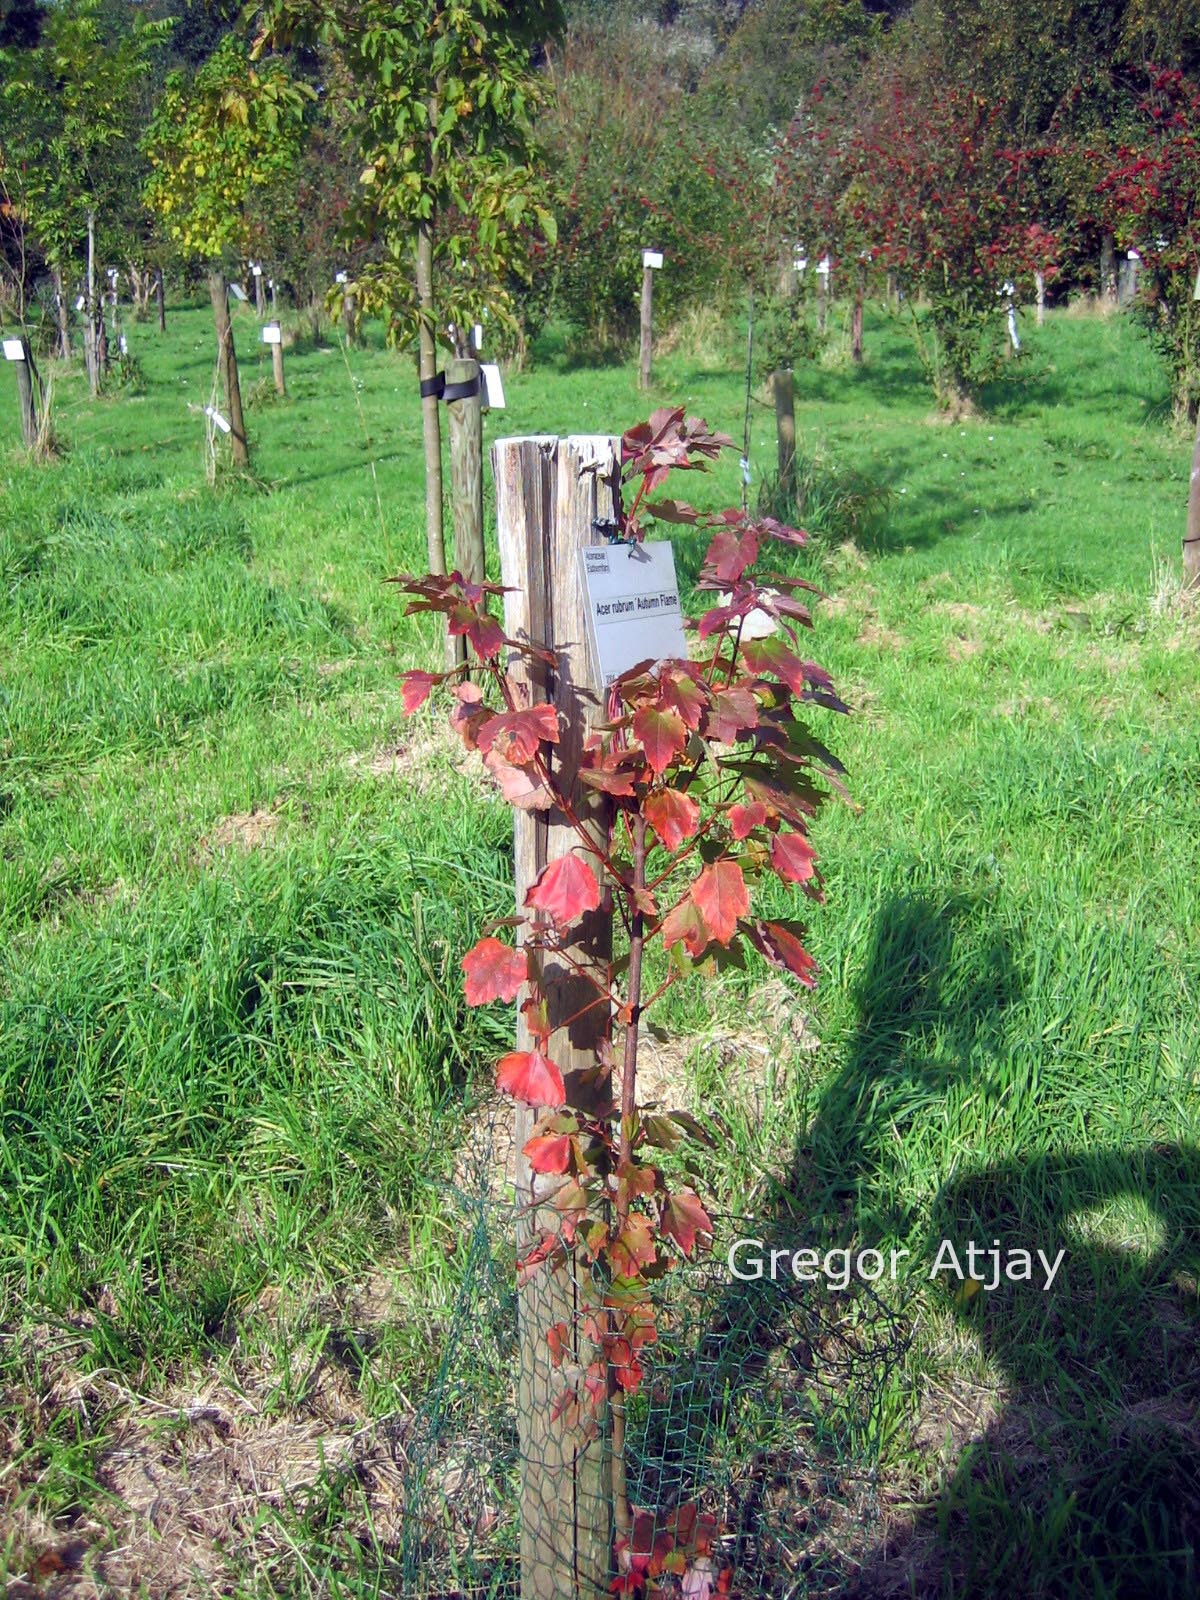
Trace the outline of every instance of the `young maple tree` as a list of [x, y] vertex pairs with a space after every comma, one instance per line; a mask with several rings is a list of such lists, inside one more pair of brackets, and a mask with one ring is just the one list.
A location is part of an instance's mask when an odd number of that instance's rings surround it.
[[954, 414], [971, 410], [982, 384], [998, 372], [1004, 348], [1005, 283], [1025, 288], [1035, 271], [1045, 270], [1054, 242], [1025, 210], [1027, 153], [1011, 148], [1004, 136], [1002, 107], [956, 85], [927, 84], [917, 88], [897, 74], [883, 85], [877, 113], [854, 138], [854, 174], [841, 212], [863, 233], [873, 258], [898, 276], [906, 290], [906, 308], [921, 359], [941, 408]]
[[[554, 754], [564, 730], [558, 707], [534, 702], [507, 668], [509, 651], [553, 662], [552, 647], [508, 637], [490, 607], [501, 586], [469, 583], [459, 573], [396, 578], [412, 613], [442, 614], [452, 635], [465, 637], [478, 664], [471, 682], [464, 670], [407, 672], [402, 685], [406, 710], [415, 712], [436, 685], [454, 679], [452, 723], [515, 807], [558, 814], [577, 833], [578, 845], [546, 866], [527, 891], [515, 946], [487, 933], [462, 959], [468, 1005], [520, 1001], [532, 1048], [507, 1052], [495, 1067], [499, 1089], [542, 1114], [523, 1150], [538, 1186], [530, 1210], [551, 1216], [519, 1261], [522, 1276], [573, 1257], [586, 1266], [592, 1301], [582, 1311], [582, 1341], [596, 1357], [570, 1376], [563, 1361], [572, 1331], [562, 1321], [544, 1330], [552, 1358], [564, 1375], [553, 1413], [589, 1438], [608, 1420], [613, 1468], [615, 1593], [658, 1596], [669, 1574], [693, 1573], [692, 1594], [722, 1592], [710, 1559], [712, 1521], [682, 1512], [657, 1524], [629, 1504], [624, 1475], [625, 1401], [643, 1382], [645, 1352], [656, 1340], [655, 1284], [673, 1265], [710, 1244], [714, 1228], [702, 1194], [674, 1175], [676, 1147], [704, 1131], [686, 1111], [666, 1115], [638, 1103], [639, 1034], [646, 1011], [689, 974], [710, 973], [754, 948], [770, 966], [810, 988], [817, 976], [800, 921], [755, 910], [755, 886], [772, 878], [818, 902], [824, 897], [809, 825], [831, 793], [844, 794], [844, 769], [808, 725], [813, 708], [846, 711], [827, 674], [804, 655], [800, 640], [812, 617], [798, 593], [814, 587], [800, 578], [759, 570], [764, 552], [803, 544], [804, 532], [734, 509], [710, 513], [659, 493], [672, 472], [701, 470], [732, 442], [680, 409], [661, 409], [621, 440], [621, 539], [640, 542], [650, 520], [703, 529], [712, 535], [697, 587], [720, 598], [697, 622], [695, 658], [641, 663], [608, 685], [607, 721], [588, 735], [579, 774], [559, 771]], [[600, 1113], [569, 1108], [563, 1072], [554, 1055], [544, 960], [551, 954], [574, 971], [608, 1022], [596, 1051], [595, 1078], [608, 1087]], [[598, 974], [570, 959], [574, 928], [604, 900], [624, 933], [624, 949]], [[598, 841], [571, 803], [576, 780], [610, 800], [612, 824]], [[767, 637], [745, 638], [744, 622], [759, 609], [778, 625]]]

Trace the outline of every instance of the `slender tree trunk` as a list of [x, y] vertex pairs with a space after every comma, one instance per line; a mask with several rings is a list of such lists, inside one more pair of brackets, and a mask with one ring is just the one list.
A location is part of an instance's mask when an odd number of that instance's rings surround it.
[[851, 350], [853, 362], [861, 364], [863, 360], [863, 327], [866, 286], [866, 268], [864, 263], [860, 261], [857, 267], [855, 294], [852, 313], [851, 338]]
[[1200, 588], [1200, 418], [1199, 416], [1191, 466], [1186, 530], [1183, 545], [1183, 565], [1185, 586], [1190, 589]]
[[71, 348], [69, 311], [66, 301], [63, 274], [58, 268], [54, 268], [52, 275], [55, 297], [56, 315], [58, 334], [58, 354], [61, 359], [68, 361], [71, 357]]
[[227, 285], [223, 272], [214, 268], [209, 275], [209, 285], [218, 345], [218, 358], [231, 432], [230, 437], [234, 462], [239, 468], [246, 469], [249, 465], [249, 454], [245, 428], [236, 355], [229, 312]]
[[100, 335], [102, 320], [98, 315], [95, 287], [95, 212], [90, 208], [87, 215], [87, 267], [85, 353], [88, 374], [90, 395], [94, 398], [98, 395], [100, 384]]
[[266, 295], [265, 280], [261, 270], [254, 274], [256, 305], [256, 311], [260, 320], [266, 318]]
[[[427, 545], [430, 572], [444, 575], [446, 571], [443, 518], [443, 494], [439, 397], [435, 394], [426, 394], [422, 399], [426, 492]], [[418, 225], [416, 241], [416, 283], [420, 317], [419, 340], [419, 376], [423, 384], [433, 381], [437, 374], [437, 352], [435, 338], [435, 313], [433, 291], [433, 249], [432, 230], [427, 222]]]
[[165, 333], [166, 329], [165, 291], [163, 270], [160, 265], [155, 272], [155, 291], [160, 332]]
[[1100, 297], [1103, 302], [1116, 303], [1118, 296], [1118, 285], [1115, 258], [1115, 243], [1112, 233], [1107, 233], [1102, 237], [1100, 259]]

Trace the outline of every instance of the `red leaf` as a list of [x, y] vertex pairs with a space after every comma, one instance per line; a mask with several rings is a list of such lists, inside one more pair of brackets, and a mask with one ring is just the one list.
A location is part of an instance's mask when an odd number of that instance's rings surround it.
[[778, 636], [745, 642], [743, 653], [747, 664], [756, 672], [770, 672], [787, 684], [794, 694], [802, 695], [805, 685], [804, 665]]
[[774, 836], [771, 845], [771, 866], [784, 881], [800, 884], [809, 881], [815, 874], [815, 852], [805, 836], [796, 832], [782, 832]]
[[560, 1069], [538, 1050], [510, 1052], [501, 1059], [497, 1067], [497, 1084], [500, 1089], [526, 1104], [536, 1107], [561, 1108], [565, 1102], [565, 1088]]
[[526, 906], [547, 913], [558, 926], [565, 926], [577, 920], [583, 913], [596, 909], [600, 902], [600, 890], [594, 873], [589, 865], [576, 854], [569, 854], [548, 864], [524, 898]]
[[496, 751], [492, 750], [484, 758], [485, 766], [495, 779], [505, 800], [516, 808], [526, 811], [547, 810], [553, 806], [555, 800], [546, 785], [524, 768], [516, 767], [503, 760]]
[[691, 898], [699, 910], [712, 937], [724, 945], [728, 945], [736, 929], [738, 918], [748, 913], [750, 901], [741, 868], [731, 860], [720, 860], [705, 867], [690, 888]]
[[669, 949], [682, 943], [688, 955], [694, 959], [700, 955], [709, 942], [709, 932], [702, 916], [690, 898], [685, 898], [669, 912], [662, 923], [661, 931], [665, 947]]
[[724, 531], [716, 535], [711, 542], [705, 558], [705, 564], [712, 569], [716, 578], [723, 586], [730, 587], [738, 582], [747, 568], [757, 559], [759, 542], [757, 530], [750, 528], [740, 538], [732, 531]]
[[667, 788], [650, 793], [644, 804], [642, 813], [667, 850], [676, 850], [685, 840], [695, 835], [699, 824], [700, 808], [692, 799], [682, 792]]
[[758, 724], [758, 703], [749, 689], [734, 687], [716, 693], [707, 717], [705, 731], [708, 736], [724, 744], [734, 744], [740, 733], [755, 728]]
[[542, 742], [557, 743], [559, 738], [559, 716], [555, 708], [548, 704], [540, 704], [530, 708], [492, 717], [479, 728], [478, 747], [486, 753], [494, 750], [501, 760], [518, 767], [525, 766], [533, 760]]
[[463, 957], [461, 965], [466, 976], [465, 995], [467, 1005], [478, 1006], [499, 999], [509, 1002], [515, 999], [529, 973], [526, 952], [511, 947], [493, 937], [484, 937]]
[[699, 728], [709, 697], [707, 687], [700, 676], [700, 668], [682, 665], [674, 669], [664, 668], [660, 676], [660, 702], [664, 707], [677, 711], [688, 727], [694, 731]]
[[569, 1349], [568, 1341], [569, 1333], [568, 1324], [564, 1321], [558, 1321], [547, 1330], [546, 1341], [549, 1348], [552, 1365], [558, 1367]]
[[766, 807], [760, 802], [755, 801], [745, 805], [735, 805], [730, 808], [728, 815], [731, 831], [734, 839], [741, 841], [748, 837], [754, 828], [763, 825], [766, 821]]
[[774, 967], [790, 972], [809, 988], [815, 987], [817, 965], [802, 943], [799, 935], [804, 931], [797, 925], [793, 927], [781, 922], [758, 922], [750, 931], [751, 941]]
[[682, 718], [674, 711], [651, 706], [639, 709], [633, 715], [633, 733], [642, 745], [648, 762], [657, 777], [670, 763], [684, 748], [686, 741], [686, 727]]
[[523, 1152], [535, 1172], [546, 1174], [565, 1174], [569, 1168], [571, 1153], [571, 1136], [567, 1134], [546, 1134], [532, 1136], [523, 1147]]
[[406, 714], [411, 714], [426, 701], [433, 686], [441, 680], [441, 676], [418, 670], [412, 670], [404, 674], [401, 679], [403, 704]]
[[698, 1197], [690, 1188], [684, 1188], [671, 1195], [663, 1207], [661, 1222], [662, 1231], [674, 1240], [686, 1256], [690, 1257], [695, 1251], [698, 1235], [712, 1236], [713, 1226]]
[[654, 1266], [657, 1256], [650, 1220], [640, 1213], [631, 1213], [627, 1219], [618, 1237], [610, 1247], [608, 1254], [613, 1270], [618, 1276], [630, 1278], [638, 1276], [641, 1268]]

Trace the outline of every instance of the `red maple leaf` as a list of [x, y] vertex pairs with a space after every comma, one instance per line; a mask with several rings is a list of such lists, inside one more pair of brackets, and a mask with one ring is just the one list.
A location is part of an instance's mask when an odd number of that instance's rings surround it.
[[757, 800], [744, 805], [738, 804], [731, 807], [727, 814], [733, 839], [740, 841], [746, 839], [755, 827], [762, 826], [767, 820], [766, 806]]
[[532, 1136], [524, 1145], [523, 1152], [535, 1172], [546, 1174], [566, 1174], [570, 1163], [572, 1141], [570, 1135], [550, 1133]]
[[667, 850], [674, 850], [696, 833], [699, 824], [700, 808], [689, 796], [677, 790], [667, 788], [650, 793], [644, 804], [642, 813]]
[[698, 1235], [712, 1237], [713, 1226], [698, 1196], [689, 1188], [683, 1188], [670, 1196], [663, 1206], [661, 1220], [662, 1231], [676, 1242], [685, 1255], [689, 1257], [694, 1253]]
[[816, 855], [806, 836], [796, 832], [782, 832], [774, 836], [771, 845], [771, 864], [776, 873], [785, 881], [800, 884], [808, 881], [814, 876]]
[[749, 896], [741, 869], [735, 861], [719, 860], [704, 868], [690, 888], [690, 895], [712, 937], [724, 945], [728, 945], [736, 929], [738, 919], [749, 911]]
[[514, 999], [528, 976], [528, 964], [525, 952], [511, 947], [491, 936], [481, 939], [463, 958], [461, 964], [466, 977], [465, 996], [468, 1005], [477, 1006], [499, 999], [509, 1002]]
[[566, 926], [575, 921], [585, 912], [597, 909], [600, 902], [599, 886], [592, 868], [577, 855], [572, 853], [549, 863], [526, 894], [525, 903], [528, 907], [546, 912], [559, 927]]
[[526, 1104], [536, 1107], [561, 1108], [565, 1102], [565, 1088], [561, 1072], [555, 1063], [536, 1049], [532, 1051], [513, 1051], [502, 1057], [497, 1067], [497, 1084], [500, 1089]]
[[403, 674], [401, 681], [403, 706], [406, 714], [411, 714], [425, 702], [433, 686], [441, 680], [441, 675], [414, 669]]
[[709, 942], [709, 933], [704, 919], [697, 907], [690, 898], [685, 898], [669, 912], [663, 921], [661, 929], [664, 945], [669, 949], [681, 943], [689, 956], [694, 959], [700, 955]]
[[661, 774], [675, 757], [683, 750], [686, 742], [686, 726], [681, 716], [673, 710], [646, 705], [635, 712], [633, 718], [633, 732], [643, 747], [648, 762], [656, 776]]
[[557, 743], [559, 738], [559, 716], [555, 708], [548, 704], [541, 704], [529, 708], [491, 718], [479, 728], [478, 747], [486, 753], [493, 751], [504, 761], [519, 768], [533, 761], [541, 742]]

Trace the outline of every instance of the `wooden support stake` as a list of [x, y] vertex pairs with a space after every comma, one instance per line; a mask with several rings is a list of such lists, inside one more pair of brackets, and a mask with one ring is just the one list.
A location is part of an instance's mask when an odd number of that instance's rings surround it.
[[1191, 465], [1187, 520], [1183, 544], [1184, 586], [1189, 589], [1200, 589], [1200, 417], [1198, 417], [1197, 428]]
[[640, 308], [640, 348], [639, 387], [644, 390], [649, 389], [651, 384], [653, 289], [654, 268], [644, 263]]
[[163, 270], [160, 265], [155, 272], [155, 293], [157, 305], [159, 328], [162, 333], [166, 332], [165, 288]]
[[286, 396], [282, 342], [276, 342], [271, 345], [274, 384], [277, 395]]
[[860, 259], [857, 265], [854, 302], [853, 302], [851, 326], [851, 355], [854, 363], [861, 364], [863, 360], [864, 309], [867, 284], [866, 264]]
[[[483, 524], [482, 435], [482, 398], [478, 391], [474, 396], [447, 401], [451, 474], [451, 494], [455, 566], [470, 582], [481, 583], [485, 576], [485, 556]], [[448, 386], [479, 380], [480, 366], [474, 359], [459, 358], [450, 361], [446, 369]], [[455, 641], [462, 659], [466, 659], [464, 637]]]
[[10, 362], [15, 368], [23, 444], [31, 451], [36, 445], [38, 434], [38, 417], [33, 384], [32, 356], [28, 340], [22, 335], [18, 341], [6, 341], [6, 345], [19, 343], [22, 351], [21, 357]]
[[1046, 291], [1045, 274], [1039, 270], [1035, 275], [1036, 297], [1036, 324], [1039, 328], [1044, 325], [1046, 304]]
[[777, 432], [778, 470], [780, 487], [790, 498], [795, 492], [795, 452], [794, 377], [791, 369], [777, 369], [772, 376]]
[[218, 267], [210, 271], [208, 279], [218, 345], [218, 361], [231, 430], [230, 437], [233, 459], [238, 468], [246, 469], [249, 465], [249, 453], [242, 404], [236, 352], [229, 312], [227, 284], [224, 274]]
[[267, 308], [265, 279], [261, 270], [253, 274], [255, 286], [256, 312], [260, 320], [265, 320]]
[[[505, 598], [505, 631], [513, 637], [554, 644], [559, 653], [555, 669], [516, 655], [510, 666], [537, 699], [551, 699], [563, 716], [563, 730], [554, 754], [560, 778], [576, 773], [588, 723], [603, 720], [603, 698], [589, 654], [578, 549], [597, 540], [595, 518], [613, 516], [618, 440], [604, 435], [567, 438], [530, 437], [499, 440], [492, 448], [502, 580], [511, 589]], [[522, 1479], [521, 1600], [595, 1600], [609, 1591], [612, 1530], [612, 1495], [604, 1416], [598, 1436], [589, 1440], [565, 1418], [550, 1420], [555, 1396], [599, 1354], [583, 1336], [581, 1308], [590, 1302], [583, 1267], [572, 1261], [554, 1270], [539, 1269], [519, 1293], [518, 1421]], [[607, 900], [580, 925], [577, 940], [563, 955], [531, 952], [548, 999], [551, 1024], [575, 1018], [552, 1035], [549, 1053], [563, 1071], [568, 1105], [594, 1117], [611, 1111], [609, 1086], [586, 1082], [607, 1019], [601, 1006], [580, 1012], [595, 993], [568, 963], [578, 963], [604, 976], [612, 956], [612, 910]], [[560, 812], [515, 812], [515, 873], [517, 906], [547, 863], [568, 854], [579, 841]], [[521, 1243], [541, 1234], [535, 1203], [542, 1196], [521, 1151], [536, 1121], [532, 1111], [518, 1107], [515, 1130], [516, 1178]], [[569, 787], [573, 804], [598, 842], [608, 838], [612, 811], [603, 796], [576, 782]], [[568, 1324], [570, 1353], [560, 1369], [553, 1368], [545, 1334], [559, 1320]], [[517, 1048], [533, 1045], [523, 1017], [518, 1017]]]

